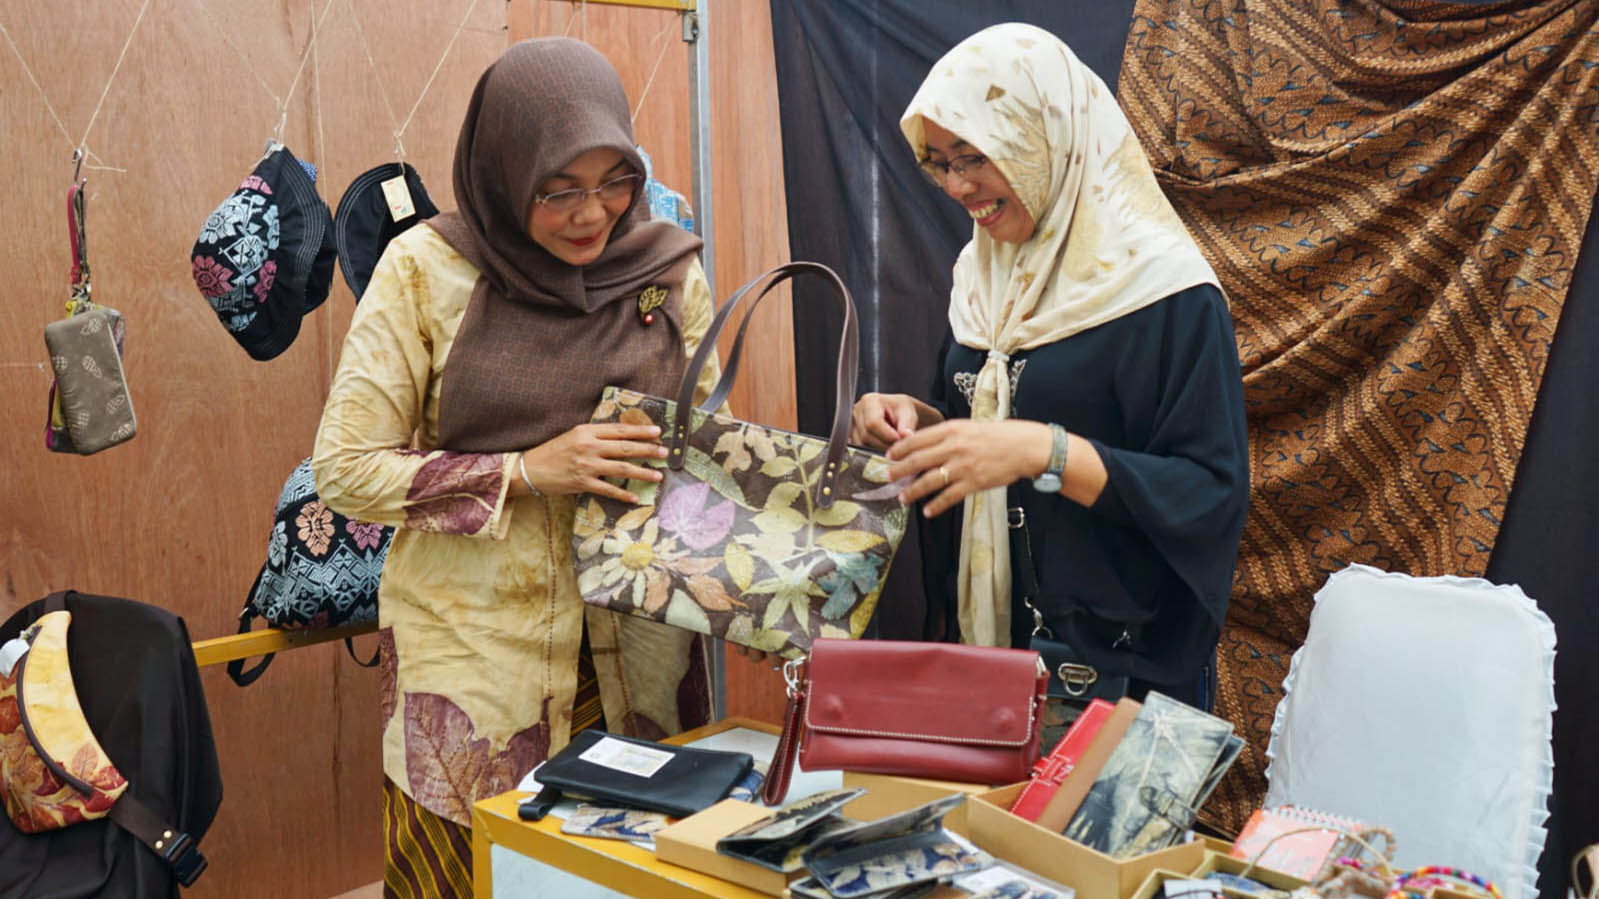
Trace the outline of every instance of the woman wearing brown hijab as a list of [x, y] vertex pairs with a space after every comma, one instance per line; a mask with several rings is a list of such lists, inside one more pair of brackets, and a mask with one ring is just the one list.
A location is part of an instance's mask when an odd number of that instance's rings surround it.
[[[661, 479], [645, 462], [666, 455], [652, 426], [586, 424], [607, 384], [670, 395], [709, 323], [713, 307], [693, 236], [669, 223], [648, 220], [626, 98], [614, 69], [595, 50], [573, 39], [541, 39], [513, 45], [479, 80], [459, 138], [453, 171], [458, 208], [395, 237], [381, 258], [351, 326], [318, 433], [313, 463], [322, 500], [353, 519], [397, 526], [380, 589], [387, 896], [470, 895], [470, 804], [504, 791], [581, 729], [602, 721], [613, 731], [656, 739], [706, 722], [710, 708], [705, 647], [693, 634], [583, 606], [570, 559], [575, 495], [585, 491], [633, 501], [632, 495], [601, 478]], [[699, 386], [702, 399], [716, 375], [710, 365]]]

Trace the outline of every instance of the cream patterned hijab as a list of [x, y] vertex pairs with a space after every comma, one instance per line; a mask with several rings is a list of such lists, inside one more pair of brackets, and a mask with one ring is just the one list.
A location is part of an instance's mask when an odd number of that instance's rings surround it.
[[[1184, 289], [1218, 280], [1160, 189], [1140, 145], [1108, 87], [1055, 36], [1031, 25], [1010, 23], [989, 27], [962, 41], [937, 62], [902, 116], [901, 129], [918, 157], [925, 156], [924, 118], [963, 138], [998, 167], [1037, 224], [1033, 236], [1023, 244], [996, 242], [979, 226], [955, 263], [949, 317], [957, 343], [990, 353], [977, 378], [970, 409], [973, 419], [1003, 420], [1011, 414], [1011, 382], [1007, 366], [1011, 354], [1053, 343], [1130, 313]], [[966, 498], [960, 551], [959, 614], [963, 643], [1009, 645], [1011, 575], [1004, 488], [998, 488]]]

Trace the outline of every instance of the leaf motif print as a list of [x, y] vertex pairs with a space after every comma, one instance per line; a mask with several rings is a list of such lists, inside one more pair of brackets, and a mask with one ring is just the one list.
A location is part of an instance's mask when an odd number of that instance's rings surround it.
[[707, 484], [697, 483], [678, 487], [667, 494], [660, 507], [660, 522], [662, 528], [677, 535], [684, 544], [697, 551], [703, 551], [719, 544], [730, 533], [735, 517], [734, 504], [729, 500], [724, 500], [709, 507], [705, 506], [711, 490]]
[[8, 694], [0, 697], [0, 735], [8, 735], [16, 731], [20, 724], [20, 713], [15, 694]]
[[714, 611], [730, 611], [734, 606], [747, 609], [747, 605], [728, 594], [725, 587], [720, 580], [706, 575], [698, 575], [688, 578], [688, 588], [694, 599], [701, 607]]
[[424, 463], [413, 478], [406, 497], [406, 527], [438, 533], [469, 535], [478, 533], [491, 519], [502, 485], [502, 458], [495, 454], [457, 453], [445, 451], [438, 454]]
[[730, 473], [737, 471], [747, 471], [751, 467], [753, 460], [745, 445], [742, 433], [737, 430], [730, 430], [723, 433], [718, 439], [711, 453], [713, 458], [724, 453], [726, 457], [721, 466]]
[[784, 478], [791, 474], [798, 468], [798, 463], [792, 458], [784, 456], [774, 458], [763, 464], [760, 470], [763, 475], [775, 478]]
[[785, 481], [774, 486], [768, 494], [764, 507], [767, 511], [792, 507], [795, 503], [804, 493], [804, 487], [797, 483]]
[[618, 419], [620, 423], [629, 425], [648, 426], [656, 424], [644, 410], [635, 407], [622, 410]]
[[411, 795], [429, 811], [458, 823], [469, 822], [472, 802], [513, 788], [518, 778], [547, 756], [549, 748], [548, 701], [546, 697], [539, 722], [513, 735], [499, 752], [492, 752], [490, 739], [478, 736], [468, 715], [449, 698], [436, 693], [408, 692], [404, 695], [406, 773]]
[[835, 502], [829, 507], [816, 510], [813, 519], [816, 523], [829, 527], [841, 527], [852, 522], [860, 513], [862, 508], [858, 503], [841, 500]]
[[383, 627], [378, 632], [378, 654], [380, 669], [380, 731], [386, 728], [397, 707], [397, 660], [392, 627]]
[[746, 506], [747, 502], [741, 487], [719, 464], [714, 462], [707, 453], [690, 446], [685, 453], [684, 470], [693, 478], [708, 485], [719, 494], [740, 506]]
[[644, 586], [644, 601], [640, 604], [644, 611], [652, 615], [659, 611], [667, 602], [668, 594], [671, 584], [671, 578], [663, 571], [656, 568], [646, 569], [643, 580]]
[[681, 590], [674, 590], [664, 618], [667, 624], [704, 634], [712, 634], [710, 620], [701, 604], [691, 598]]
[[807, 523], [805, 517], [795, 510], [790, 508], [782, 508], [760, 512], [754, 516], [753, 522], [758, 529], [764, 533], [773, 534], [792, 534], [796, 533], [805, 527]]
[[857, 553], [869, 550], [885, 542], [883, 537], [871, 532], [856, 530], [840, 530], [827, 533], [817, 539], [818, 545], [838, 553]]
[[619, 518], [614, 527], [619, 530], [632, 531], [646, 522], [656, 511], [653, 506], [641, 506], [626, 513]]
[[755, 568], [753, 557], [738, 543], [730, 541], [724, 549], [723, 561], [726, 569], [732, 578], [735, 585], [742, 591], [747, 590], [752, 582]]

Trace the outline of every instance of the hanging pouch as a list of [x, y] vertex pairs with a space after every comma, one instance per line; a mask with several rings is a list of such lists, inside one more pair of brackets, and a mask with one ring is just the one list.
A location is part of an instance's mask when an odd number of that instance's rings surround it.
[[66, 305], [69, 317], [46, 325], [44, 335], [54, 377], [50, 397], [50, 415], [46, 430], [46, 447], [53, 451], [88, 455], [131, 439], [136, 434], [136, 421], [122, 366], [122, 350], [126, 324], [118, 311], [92, 303], [86, 249], [83, 190], [86, 182], [79, 181], [69, 190], [68, 217], [73, 262], [71, 296]]

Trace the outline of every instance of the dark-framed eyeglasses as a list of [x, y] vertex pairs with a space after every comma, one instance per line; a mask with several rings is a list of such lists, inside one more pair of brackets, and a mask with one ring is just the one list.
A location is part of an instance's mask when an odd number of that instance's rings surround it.
[[924, 175], [933, 183], [941, 188], [945, 185], [948, 175], [951, 171], [964, 179], [969, 179], [980, 175], [989, 161], [985, 155], [975, 154], [962, 154], [947, 161], [925, 158], [919, 161], [919, 166]]
[[573, 188], [545, 194], [535, 193], [534, 202], [556, 212], [569, 212], [578, 208], [592, 195], [598, 195], [602, 202], [612, 202], [631, 198], [643, 176], [636, 173], [631, 173], [605, 181], [593, 189]]

